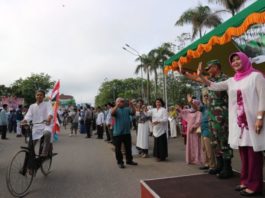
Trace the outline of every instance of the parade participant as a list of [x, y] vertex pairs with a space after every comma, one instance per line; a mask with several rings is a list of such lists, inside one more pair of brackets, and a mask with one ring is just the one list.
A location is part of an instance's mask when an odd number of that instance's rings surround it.
[[47, 156], [50, 148], [51, 142], [51, 136], [53, 124], [53, 111], [51, 103], [49, 102], [44, 101], [45, 96], [45, 92], [42, 90], [38, 90], [35, 95], [36, 99], [36, 103], [30, 105], [29, 109], [21, 123], [27, 123], [31, 121], [32, 121], [33, 125], [32, 132], [32, 138], [35, 143], [38, 140], [43, 136], [44, 136], [44, 144], [41, 155], [43, 157]]
[[1, 139], [5, 140], [7, 139], [6, 137], [8, 122], [8, 116], [7, 114], [8, 106], [7, 104], [3, 104], [3, 108], [0, 112], [0, 127], [1, 135]]
[[265, 79], [262, 73], [254, 69], [248, 57], [242, 52], [234, 52], [229, 58], [230, 65], [235, 71], [235, 75], [227, 80], [217, 83], [211, 81], [206, 79], [202, 76], [202, 68], [200, 63], [197, 73], [204, 83], [208, 85], [210, 90], [215, 91], [228, 91], [229, 97], [229, 143], [232, 148], [239, 150], [242, 165], [241, 169], [240, 184], [236, 188], [242, 196], [254, 196], [262, 193], [263, 187], [263, 155], [262, 151], [265, 150], [265, 104], [264, 100], [265, 96]]
[[125, 168], [123, 160], [123, 156], [121, 151], [121, 147], [122, 143], [124, 144], [125, 148], [126, 160], [126, 164], [131, 165], [137, 165], [137, 163], [133, 161], [132, 151], [131, 150], [132, 145], [131, 138], [130, 129], [130, 125], [131, 119], [130, 121], [130, 116], [135, 114], [135, 109], [131, 102], [128, 103], [130, 107], [126, 107], [125, 104], [125, 100], [122, 98], [117, 98], [115, 107], [112, 108], [111, 113], [111, 114], [115, 119], [113, 134], [113, 139], [115, 147], [115, 153], [117, 162], [120, 168]]
[[[136, 135], [138, 138], [138, 128], [139, 122], [138, 124], [139, 117], [139, 113], [142, 108], [143, 104], [144, 106], [144, 101], [142, 99], [138, 99], [137, 103], [134, 103], [137, 115], [136, 117], [136, 113], [134, 117], [133, 115], [132, 125], [136, 124], [135, 125], [137, 126], [133, 127], [136, 129]], [[136, 145], [136, 149], [138, 150], [138, 153], [141, 157], [143, 154], [143, 152], [141, 148]], [[135, 139], [137, 140], [137, 138]], [[137, 143], [137, 141], [135, 142]]]
[[[233, 152], [228, 143], [228, 96], [226, 91], [212, 91], [210, 89], [208, 94], [209, 100], [208, 116], [209, 122], [209, 129], [212, 134], [211, 139], [211, 143], [213, 147], [215, 154], [217, 163], [216, 168], [209, 171], [210, 174], [217, 174], [218, 178], [225, 179], [233, 176], [233, 173], [231, 164], [231, 160], [233, 156]], [[207, 67], [205, 69], [209, 75], [209, 79], [213, 82], [220, 82], [228, 79], [228, 76], [221, 72], [221, 64], [219, 60], [212, 60], [207, 63]], [[200, 78], [197, 76], [192, 75], [182, 70], [180, 72], [190, 79], [198, 82], [202, 82]]]
[[86, 107], [84, 118], [84, 121], [86, 133], [86, 135], [87, 133], [86, 138], [91, 138], [91, 129], [92, 117], [92, 113], [91, 106], [87, 104]]
[[[148, 122], [149, 128], [149, 136], [153, 136], [153, 127], [151, 119], [150, 118]], [[152, 108], [152, 106], [150, 105], [148, 106], [147, 107], [147, 108], [149, 112]]]
[[24, 116], [22, 112], [22, 105], [19, 105], [17, 110], [16, 113], [16, 117], [17, 127], [16, 131], [17, 137], [21, 137], [22, 136], [21, 133], [22, 133], [21, 131], [21, 127], [20, 122], [23, 120]]
[[174, 107], [170, 107], [169, 116], [170, 132], [170, 134], [172, 138], [176, 138], [177, 136], [177, 125], [176, 121], [177, 115], [175, 107], [173, 106]]
[[110, 132], [110, 128], [108, 127], [109, 121], [106, 120], [109, 119], [109, 115], [111, 115], [111, 110], [110, 110], [111, 108], [109, 104], [105, 104], [104, 115], [104, 129], [106, 133], [106, 138], [105, 140], [106, 142], [110, 142], [111, 138]]
[[97, 133], [98, 137], [96, 138], [100, 139], [103, 139], [104, 125], [105, 122], [104, 115], [103, 111], [101, 107], [97, 107], [97, 110], [98, 114], [96, 119], [97, 129]]
[[137, 129], [137, 137], [136, 146], [141, 150], [141, 154], [143, 158], [144, 158], [148, 157], [148, 153], [149, 143], [148, 144], [149, 138], [149, 125], [148, 121], [150, 118], [150, 113], [148, 113], [148, 110], [146, 106], [144, 105], [138, 107], [136, 111], [136, 119], [138, 124]]
[[17, 124], [16, 121], [16, 113], [15, 109], [11, 109], [9, 110], [8, 119], [8, 129], [9, 133], [15, 132], [16, 133]]
[[80, 128], [78, 129], [80, 129], [80, 133], [83, 134], [87, 133], [86, 132], [85, 125], [85, 120], [84, 119], [85, 115], [85, 111], [82, 105], [79, 110], [79, 124]]
[[74, 108], [74, 112], [70, 112], [69, 116], [71, 117], [71, 122], [72, 120], [70, 131], [71, 129], [71, 133], [68, 135], [71, 136], [73, 135], [74, 132], [76, 136], [77, 134], [78, 127], [79, 117], [79, 113], [76, 107]]
[[153, 156], [157, 158], [157, 161], [165, 161], [168, 156], [168, 146], [167, 141], [168, 121], [168, 115], [167, 111], [164, 107], [165, 103], [164, 102], [161, 98], [157, 98], [155, 101], [154, 108], [150, 111], [151, 113], [153, 128], [154, 143], [154, 147]]
[[[187, 121], [182, 118], [181, 117], [179, 114], [178, 116], [180, 120], [180, 126], [181, 136], [182, 136], [184, 141], [184, 145], [186, 145], [187, 141]], [[184, 107], [183, 105], [183, 109], [189, 109], [189, 107], [190, 106], [186, 105]], [[179, 107], [179, 106], [178, 104], [176, 106], [175, 104], [176, 111]], [[181, 108], [182, 108], [182, 106], [180, 106]]]
[[182, 118], [187, 121], [187, 131], [186, 152], [186, 163], [188, 164], [192, 164], [201, 165], [203, 161], [202, 159], [201, 144], [200, 135], [197, 131], [201, 124], [201, 113], [199, 110], [200, 105], [200, 101], [192, 98], [189, 94], [187, 97], [188, 103], [192, 105], [192, 108], [188, 109], [182, 109], [178, 106], [177, 105], [177, 109], [180, 114], [181, 118]]
[[216, 162], [215, 157], [211, 143], [210, 139], [212, 135], [210, 129], [209, 131], [208, 112], [209, 101], [208, 98], [208, 90], [209, 89], [206, 88], [202, 89], [202, 99], [203, 103], [200, 107], [200, 111], [202, 112], [201, 129], [201, 143], [204, 156], [204, 166], [199, 168], [202, 170], [206, 170], [209, 169], [208, 172], [212, 172], [216, 167]]
[[[105, 119], [106, 131], [108, 130], [107, 136], [107, 140], [109, 143], [113, 143], [112, 138], [113, 140], [113, 133], [112, 120], [111, 111], [114, 106], [112, 103], [108, 103], [107, 106], [107, 110], [108, 108], [107, 112], [106, 119]], [[109, 133], [109, 138], [108, 136]]]

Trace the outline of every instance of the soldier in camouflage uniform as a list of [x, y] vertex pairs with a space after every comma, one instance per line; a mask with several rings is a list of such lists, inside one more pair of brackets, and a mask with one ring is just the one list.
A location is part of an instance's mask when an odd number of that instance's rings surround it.
[[[208, 111], [209, 115], [209, 129], [211, 132], [211, 142], [214, 149], [217, 161], [217, 165], [216, 169], [210, 170], [209, 171], [210, 174], [217, 174], [219, 178], [227, 178], [232, 177], [233, 173], [231, 165], [231, 158], [233, 157], [233, 153], [232, 149], [228, 146], [228, 96], [226, 91], [209, 91], [209, 107]], [[210, 77], [209, 80], [213, 82], [220, 82], [225, 80], [229, 77], [221, 72], [221, 63], [217, 60], [212, 60], [207, 63], [207, 67], [204, 69], [209, 73]]]
[[[216, 155], [217, 165], [215, 169], [210, 169], [208, 174], [216, 174], [220, 178], [227, 178], [232, 177], [233, 173], [231, 165], [231, 160], [233, 156], [233, 150], [229, 147], [228, 142], [228, 96], [226, 91], [209, 91], [208, 95], [209, 97], [209, 105], [208, 109], [209, 119], [209, 129], [211, 142], [215, 155]], [[218, 82], [226, 80], [229, 77], [221, 72], [221, 63], [217, 60], [213, 60], [208, 62], [205, 69], [208, 73], [210, 78], [208, 79], [214, 82]], [[198, 82], [202, 82], [200, 78], [180, 69], [181, 73], [190, 79]]]

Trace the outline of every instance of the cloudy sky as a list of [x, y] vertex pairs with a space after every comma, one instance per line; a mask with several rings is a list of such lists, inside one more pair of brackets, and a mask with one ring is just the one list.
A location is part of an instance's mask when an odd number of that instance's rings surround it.
[[[135, 48], [141, 53], [146, 53], [165, 42], [175, 42], [177, 36], [184, 32], [190, 31], [190, 27], [176, 27], [174, 24], [180, 15], [186, 10], [197, 5], [199, 1], [195, 0], [94, 0], [0, 0], [0, 65], [1, 69], [0, 76], [0, 83], [8, 86], [16, 80], [20, 78], [24, 78], [29, 76], [33, 73], [38, 73], [43, 72], [49, 74], [53, 80], [61, 79], [61, 93], [73, 95], [78, 102], [88, 102], [93, 103], [99, 87], [102, 82], [106, 79], [111, 80], [117, 78], [121, 78], [136, 77], [134, 73], [136, 64], [135, 57], [121, 49], [126, 42]], [[201, 0], [202, 5], [208, 2], [206, 0]], [[213, 5], [214, 10], [219, 6]], [[249, 0], [248, 4], [255, 1]]]

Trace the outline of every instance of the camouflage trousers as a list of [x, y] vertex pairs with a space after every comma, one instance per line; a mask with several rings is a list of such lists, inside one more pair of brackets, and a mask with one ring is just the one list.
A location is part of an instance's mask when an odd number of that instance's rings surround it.
[[217, 115], [219, 116], [213, 115], [210, 111], [209, 114], [209, 130], [211, 134], [210, 138], [211, 140], [211, 144], [215, 153], [216, 157], [221, 157], [221, 156], [225, 159], [231, 159], [233, 156], [233, 151], [230, 147], [228, 143], [228, 117], [225, 110], [224, 112], [223, 110], [222, 114]]

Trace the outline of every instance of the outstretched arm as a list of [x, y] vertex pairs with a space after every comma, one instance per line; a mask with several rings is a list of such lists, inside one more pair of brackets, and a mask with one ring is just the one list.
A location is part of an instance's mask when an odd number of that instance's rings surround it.
[[178, 68], [179, 69], [179, 73], [180, 73], [190, 80], [202, 83], [201, 79], [199, 79], [201, 78], [197, 76], [192, 74], [187, 71], [184, 70], [180, 64]]
[[198, 111], [199, 109], [199, 107], [193, 103], [193, 100], [191, 95], [189, 94], [187, 94], [187, 100], [190, 105], [191, 105], [194, 110]]
[[202, 83], [208, 86], [212, 85], [211, 84], [211, 81], [210, 81], [207, 79], [202, 75], [203, 71], [202, 66], [202, 62], [200, 62], [197, 69], [197, 75], [200, 79]]

